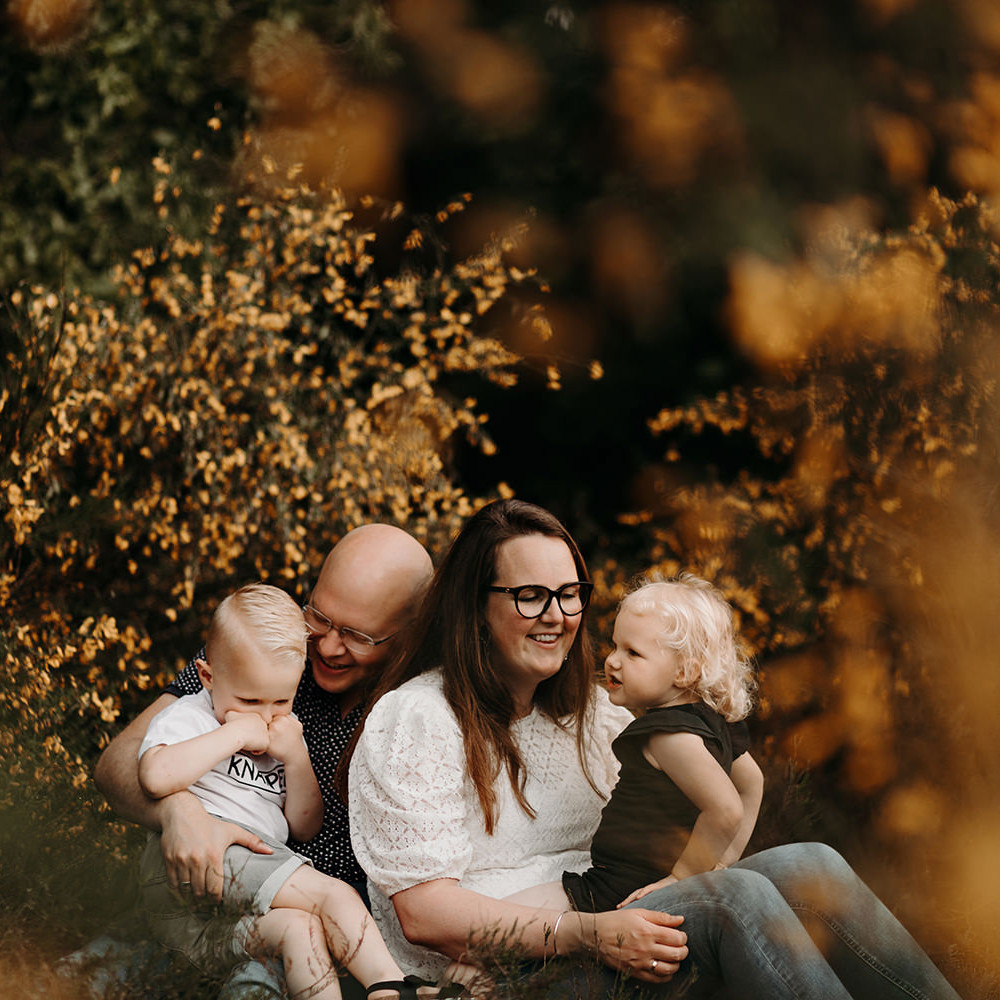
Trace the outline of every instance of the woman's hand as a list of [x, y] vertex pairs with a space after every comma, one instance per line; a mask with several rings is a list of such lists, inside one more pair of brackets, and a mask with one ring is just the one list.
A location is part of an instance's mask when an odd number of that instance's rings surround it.
[[616, 969], [628, 972], [632, 977], [652, 983], [662, 983], [671, 979], [688, 953], [685, 933], [678, 929], [685, 918], [656, 911], [633, 908], [593, 914], [592, 933], [588, 935], [585, 917], [580, 913], [581, 946], [595, 952], [604, 963]]
[[642, 898], [654, 891], [675, 884], [678, 880], [674, 875], [669, 875], [664, 878], [635, 890], [623, 900], [617, 904], [616, 909], [621, 909], [630, 903]]

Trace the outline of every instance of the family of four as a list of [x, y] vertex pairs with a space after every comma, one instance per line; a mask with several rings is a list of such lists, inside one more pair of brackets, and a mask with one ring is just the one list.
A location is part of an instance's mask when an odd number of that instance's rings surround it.
[[[220, 953], [244, 960], [279, 956], [290, 996], [339, 997], [338, 969], [347, 968], [373, 998], [477, 995], [477, 960], [491, 943], [517, 945], [527, 972], [556, 956], [569, 956], [548, 983], [551, 997], [609, 997], [624, 984], [625, 995], [874, 1000], [958, 997], [918, 945], [836, 852], [820, 844], [787, 845], [741, 859], [761, 801], [762, 777], [748, 750], [745, 724], [753, 681], [732, 629], [732, 613], [712, 587], [694, 578], [647, 583], [625, 599], [618, 613], [602, 691], [585, 622], [591, 586], [583, 558], [568, 531], [548, 511], [518, 500], [489, 503], [467, 522], [435, 572], [423, 547], [399, 528], [373, 524], [348, 533], [329, 554], [304, 610], [273, 587], [244, 587], [218, 607], [205, 648], [156, 701], [116, 738], [99, 760], [95, 780], [115, 810], [153, 830], [142, 865], [143, 900], [159, 937], [196, 961]], [[273, 964], [244, 966], [242, 982], [274, 982]], [[233, 919], [203, 918], [198, 901], [223, 900]]]

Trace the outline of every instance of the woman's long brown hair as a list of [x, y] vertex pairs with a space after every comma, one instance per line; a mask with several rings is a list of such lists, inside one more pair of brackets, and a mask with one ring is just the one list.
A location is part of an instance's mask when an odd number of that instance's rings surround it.
[[[586, 565], [576, 544], [558, 519], [542, 508], [520, 500], [499, 500], [485, 506], [466, 523], [438, 568], [413, 629], [374, 690], [370, 704], [408, 680], [431, 669], [442, 667], [444, 696], [457, 717], [464, 741], [466, 763], [482, 809], [487, 834], [493, 833], [498, 815], [494, 783], [501, 768], [506, 770], [517, 801], [528, 815], [535, 815], [524, 794], [526, 768], [510, 730], [516, 716], [513, 698], [492, 665], [490, 632], [486, 621], [487, 587], [495, 582], [497, 554], [502, 545], [513, 538], [535, 534], [562, 539], [573, 556], [579, 580], [589, 580]], [[539, 710], [562, 727], [574, 725], [579, 761], [591, 785], [584, 752], [594, 688], [594, 656], [584, 620], [563, 666], [557, 674], [537, 685], [534, 701]], [[345, 795], [347, 766], [367, 719], [367, 712], [338, 768], [338, 785]]]

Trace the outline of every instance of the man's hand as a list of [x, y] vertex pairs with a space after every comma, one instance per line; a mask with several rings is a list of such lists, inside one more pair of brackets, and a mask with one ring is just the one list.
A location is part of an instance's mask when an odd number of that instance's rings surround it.
[[238, 734], [242, 749], [253, 754], [259, 754], [267, 752], [269, 748], [269, 740], [268, 727], [263, 717], [254, 712], [227, 711], [225, 718], [225, 726], [234, 729]]
[[284, 763], [288, 763], [290, 759], [294, 760], [298, 756], [306, 756], [307, 752], [303, 739], [301, 723], [290, 715], [275, 716], [268, 725], [267, 730], [269, 739], [268, 752], [274, 758]]
[[206, 896], [216, 901], [221, 901], [223, 886], [223, 857], [228, 846], [239, 844], [257, 853], [268, 854], [273, 853], [272, 849], [255, 835], [235, 824], [225, 822], [209, 815], [198, 800], [189, 792], [180, 792], [162, 800], [162, 851], [170, 885], [176, 889], [189, 887], [194, 896], [200, 898]]

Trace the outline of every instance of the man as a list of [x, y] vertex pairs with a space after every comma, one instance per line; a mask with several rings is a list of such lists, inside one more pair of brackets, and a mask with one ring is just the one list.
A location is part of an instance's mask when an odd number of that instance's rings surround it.
[[[306, 844], [293, 843], [319, 870], [351, 883], [367, 900], [364, 875], [351, 850], [345, 805], [334, 790], [334, 777], [339, 759], [359, 722], [366, 693], [390, 657], [401, 632], [410, 624], [432, 575], [432, 561], [423, 546], [403, 530], [386, 524], [370, 524], [353, 530], [343, 537], [326, 558], [304, 612], [310, 635], [307, 665], [293, 705], [300, 720], [323, 796], [325, 814], [321, 832]], [[151, 719], [179, 696], [199, 689], [198, 673], [189, 665], [167, 689], [108, 745], [95, 766], [95, 783], [110, 805], [120, 816], [162, 832], [162, 847], [170, 884], [201, 897], [222, 898], [222, 859], [229, 845], [238, 844], [266, 853], [270, 849], [249, 831], [210, 816], [187, 790], [154, 802], [138, 786], [137, 753]]]

